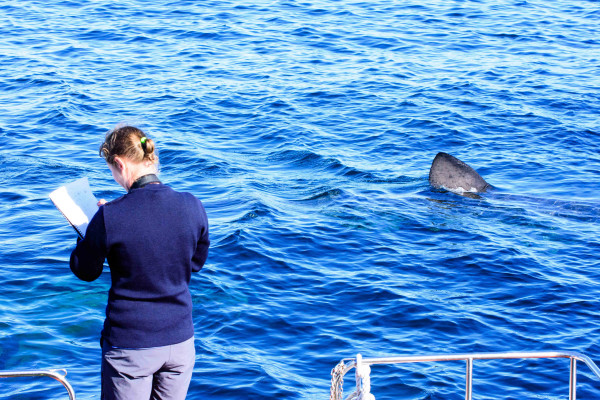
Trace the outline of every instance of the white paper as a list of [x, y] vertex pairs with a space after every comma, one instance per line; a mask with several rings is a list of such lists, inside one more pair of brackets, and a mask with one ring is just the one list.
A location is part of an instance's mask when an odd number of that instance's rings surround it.
[[82, 238], [85, 234], [88, 224], [98, 209], [97, 200], [91, 190], [86, 176], [59, 188], [50, 193], [50, 197], [54, 204], [62, 213], [76, 230]]

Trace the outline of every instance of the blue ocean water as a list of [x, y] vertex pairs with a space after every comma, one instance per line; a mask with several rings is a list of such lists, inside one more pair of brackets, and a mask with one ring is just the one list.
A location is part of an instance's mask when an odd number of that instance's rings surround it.
[[[105, 133], [121, 121], [138, 125], [158, 142], [163, 182], [201, 197], [210, 217], [212, 246], [208, 264], [192, 281], [197, 361], [188, 399], [327, 399], [331, 370], [342, 358], [398, 355], [526, 350], [574, 350], [600, 361], [600, 224], [600, 74], [599, 3], [591, 0], [331, 1], [69, 1], [6, 0], [0, 7], [0, 370], [64, 367], [80, 399], [99, 399], [100, 333], [110, 279], [108, 270], [94, 283], [79, 282], [67, 266], [76, 235], [47, 197], [50, 190], [85, 175], [98, 198], [114, 199], [123, 193], [97, 152]], [[568, 360], [485, 362], [475, 363], [475, 399], [563, 399], [568, 393]], [[372, 368], [372, 391], [378, 399], [464, 399], [464, 363], [450, 363]], [[451, 153], [474, 167], [495, 189], [475, 199], [432, 189], [427, 180], [430, 164], [438, 150]], [[51, 379], [7, 379], [0, 381], [0, 397], [8, 399], [65, 399], [65, 391]], [[579, 376], [578, 398], [600, 398], [600, 387], [582, 365]], [[353, 374], [346, 377], [345, 392], [352, 390]]]

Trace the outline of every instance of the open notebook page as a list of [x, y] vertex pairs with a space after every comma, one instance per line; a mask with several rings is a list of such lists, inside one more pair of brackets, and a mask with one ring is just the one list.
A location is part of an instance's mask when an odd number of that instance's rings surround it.
[[84, 177], [61, 187], [53, 191], [50, 195], [52, 201], [78, 233], [81, 238], [84, 237], [88, 224], [98, 209], [97, 200], [91, 190], [87, 177]]

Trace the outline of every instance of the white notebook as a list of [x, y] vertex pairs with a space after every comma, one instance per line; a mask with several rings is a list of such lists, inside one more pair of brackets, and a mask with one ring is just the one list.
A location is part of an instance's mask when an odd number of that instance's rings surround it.
[[87, 227], [92, 218], [98, 209], [97, 203], [98, 201], [92, 193], [87, 177], [83, 177], [66, 185], [62, 186], [55, 190], [49, 195], [54, 204], [61, 212], [77, 232], [80, 237], [84, 237]]

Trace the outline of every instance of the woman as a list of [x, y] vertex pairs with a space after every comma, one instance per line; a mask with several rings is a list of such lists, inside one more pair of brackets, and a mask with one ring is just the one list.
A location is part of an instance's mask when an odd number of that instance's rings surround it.
[[98, 210], [88, 226], [84, 239], [80, 240], [71, 255], [70, 266], [75, 276], [87, 282], [99, 278], [106, 258], [111, 272], [111, 281], [104, 325], [101, 336], [102, 350], [102, 399], [184, 399], [190, 382], [195, 359], [192, 301], [189, 286], [191, 272], [198, 272], [206, 261], [209, 244], [207, 216], [200, 200], [188, 193], [177, 192], [160, 182], [156, 175], [158, 161], [153, 141], [137, 128], [126, 126], [110, 131], [100, 149], [100, 155], [104, 157], [115, 180], [128, 192], [124, 196], [110, 202], [100, 201]]

